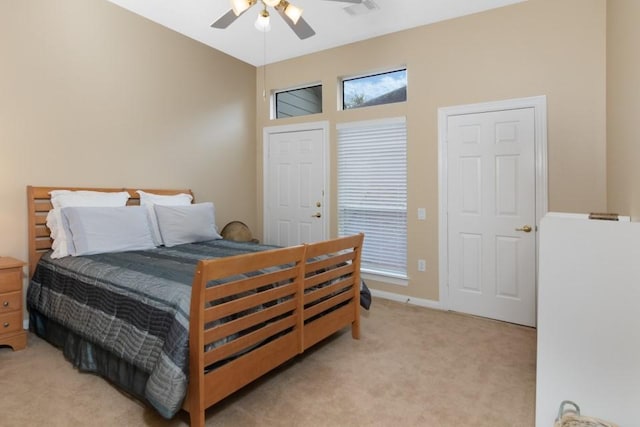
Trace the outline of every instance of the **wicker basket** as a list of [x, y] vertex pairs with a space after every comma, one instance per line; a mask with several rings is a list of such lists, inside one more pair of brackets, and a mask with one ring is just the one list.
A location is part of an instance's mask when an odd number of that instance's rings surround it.
[[558, 416], [555, 421], [554, 427], [619, 427], [617, 424], [599, 419], [580, 415], [580, 409], [578, 405], [570, 401], [563, 401], [560, 406]]

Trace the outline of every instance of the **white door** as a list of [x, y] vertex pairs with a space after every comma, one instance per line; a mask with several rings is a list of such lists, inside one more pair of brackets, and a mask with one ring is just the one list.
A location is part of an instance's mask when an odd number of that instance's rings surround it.
[[449, 116], [447, 121], [448, 243], [448, 267], [450, 307], [452, 310], [535, 327], [536, 296], [536, 240], [534, 107], [511, 110]]
[[273, 245], [287, 246], [324, 240], [326, 228], [325, 201], [325, 129], [309, 129], [302, 130], [266, 133], [265, 195], [265, 242]]

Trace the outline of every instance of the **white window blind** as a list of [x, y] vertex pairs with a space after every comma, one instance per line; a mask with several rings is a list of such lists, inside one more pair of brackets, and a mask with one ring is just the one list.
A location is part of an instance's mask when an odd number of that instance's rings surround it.
[[364, 271], [398, 277], [406, 277], [407, 263], [406, 258], [407, 230], [406, 120], [401, 118], [387, 120], [341, 124], [337, 127], [338, 139], [338, 230], [340, 237], [361, 232], [365, 233], [365, 241], [362, 254], [362, 267]]

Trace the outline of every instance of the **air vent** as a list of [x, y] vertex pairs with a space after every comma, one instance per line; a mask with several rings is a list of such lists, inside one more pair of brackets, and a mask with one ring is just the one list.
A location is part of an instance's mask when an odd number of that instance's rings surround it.
[[343, 8], [344, 11], [351, 16], [359, 16], [364, 15], [376, 10], [379, 10], [379, 6], [372, 0], [363, 0], [362, 3]]

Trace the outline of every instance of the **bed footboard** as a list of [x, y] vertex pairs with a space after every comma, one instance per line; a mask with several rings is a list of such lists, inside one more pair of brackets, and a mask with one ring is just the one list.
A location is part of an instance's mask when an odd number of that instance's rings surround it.
[[361, 234], [312, 244], [209, 260], [202, 260], [198, 264], [192, 290], [190, 324], [190, 378], [188, 394], [183, 407], [190, 413], [191, 427], [204, 426], [204, 410], [342, 328], [351, 325], [353, 338], [359, 337], [360, 255], [364, 236]]
[[319, 242], [307, 245], [305, 258], [304, 301], [303, 319], [304, 317], [303, 346], [304, 350], [345, 327], [351, 325], [353, 338], [358, 339], [360, 334], [360, 266], [361, 252], [364, 234], [356, 235]]
[[293, 247], [209, 260], [202, 260], [198, 264], [193, 284], [190, 321], [190, 379], [188, 395], [184, 406], [190, 413], [192, 427], [204, 425], [204, 410], [302, 351], [302, 318], [300, 314], [302, 307], [302, 282], [304, 275], [304, 246]]

